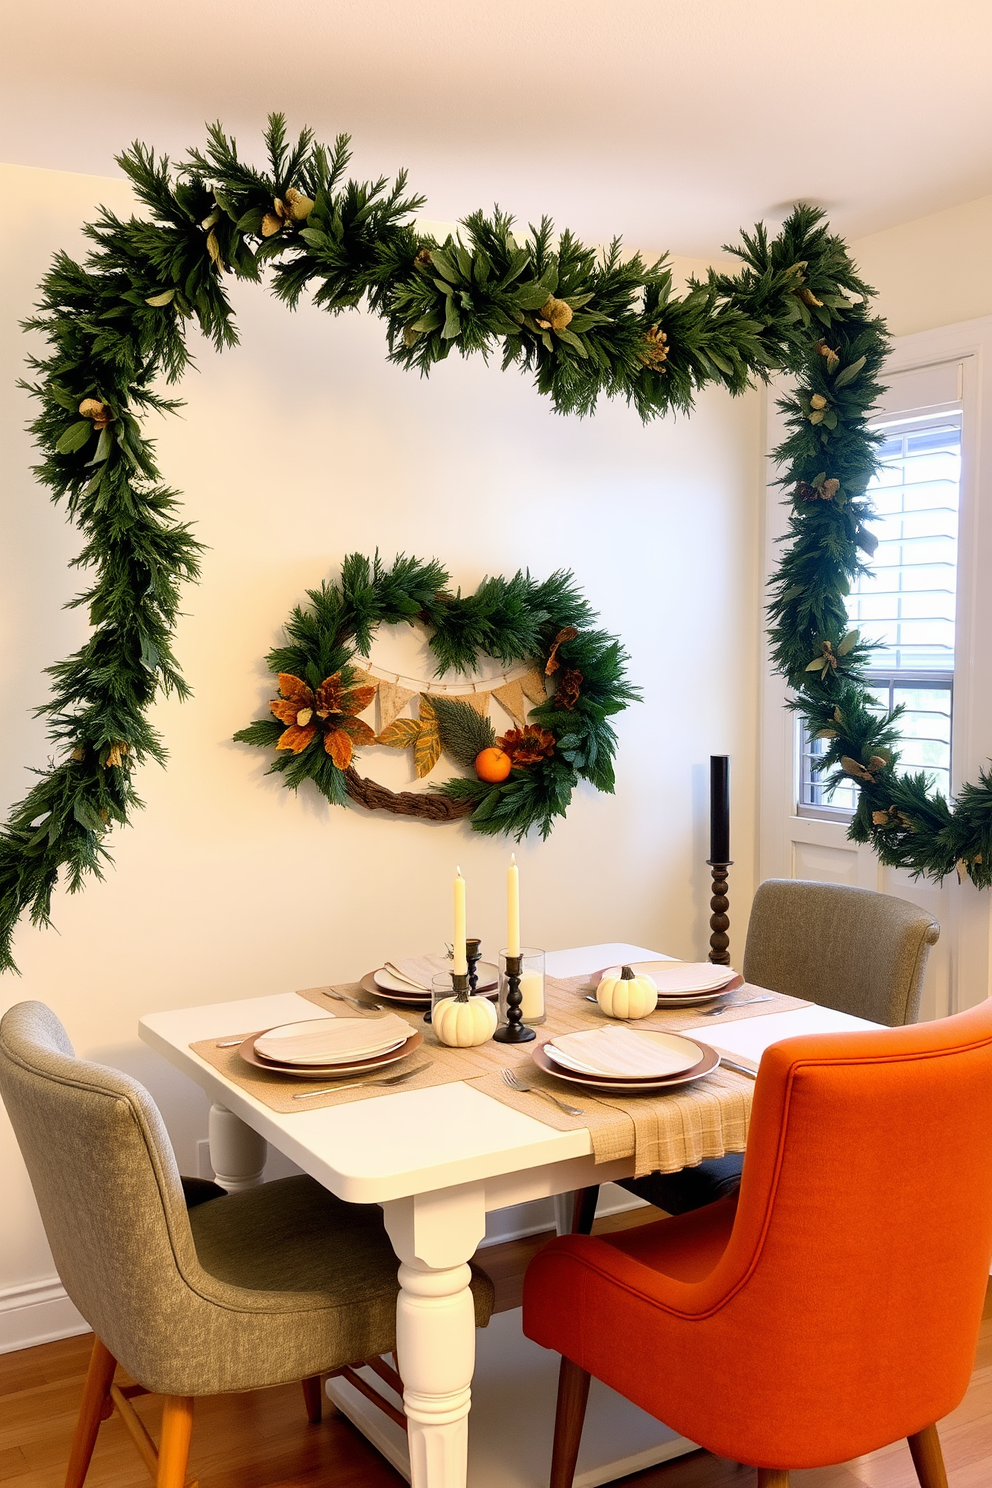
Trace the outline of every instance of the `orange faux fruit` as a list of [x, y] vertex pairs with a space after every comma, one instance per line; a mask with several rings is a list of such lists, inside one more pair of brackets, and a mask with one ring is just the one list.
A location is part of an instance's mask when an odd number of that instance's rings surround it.
[[483, 781], [489, 783], [499, 783], [507, 779], [510, 772], [512, 762], [510, 756], [501, 749], [496, 747], [490, 747], [480, 752], [475, 759], [475, 767], [478, 777]]

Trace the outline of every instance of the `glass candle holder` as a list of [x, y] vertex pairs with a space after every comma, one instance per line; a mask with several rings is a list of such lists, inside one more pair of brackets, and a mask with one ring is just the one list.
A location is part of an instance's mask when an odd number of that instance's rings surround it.
[[[545, 994], [545, 952], [541, 949], [530, 947], [521, 947], [519, 962], [520, 1022], [526, 1026], [536, 1026], [544, 1023], [546, 1017]], [[506, 1024], [508, 1010], [507, 995], [510, 985], [507, 973], [507, 953], [505, 949], [499, 953], [499, 1012], [501, 1024]]]

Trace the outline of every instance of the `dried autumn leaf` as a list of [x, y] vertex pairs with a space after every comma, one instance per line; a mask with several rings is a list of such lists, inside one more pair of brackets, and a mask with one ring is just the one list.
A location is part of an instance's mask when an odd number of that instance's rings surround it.
[[352, 715], [358, 714], [365, 710], [373, 701], [377, 688], [373, 686], [356, 686], [345, 691], [343, 697], [343, 710]]
[[351, 738], [354, 745], [367, 745], [376, 743], [375, 733], [371, 726], [362, 720], [349, 716], [343, 716], [337, 724], [337, 729], [346, 732]]
[[297, 697], [301, 699], [300, 706], [304, 706], [313, 701], [313, 695], [310, 689], [304, 681], [292, 674], [284, 673], [278, 673], [279, 687], [285, 698], [292, 699]]
[[291, 750], [294, 754], [298, 754], [308, 747], [317, 732], [316, 727], [312, 725], [302, 728], [298, 727], [294, 724], [286, 729], [277, 742], [276, 748], [281, 750], [286, 749]]
[[414, 760], [417, 777], [424, 778], [431, 772], [439, 760], [442, 749], [440, 733], [433, 704], [426, 694], [421, 694], [420, 703], [420, 726], [418, 736], [414, 746]]
[[339, 769], [345, 770], [350, 766], [353, 753], [353, 747], [351, 737], [343, 729], [335, 728], [328, 731], [325, 736], [324, 743], [325, 750]]
[[419, 721], [402, 719], [397, 719], [389, 725], [376, 737], [375, 742], [395, 748], [402, 748], [413, 747], [420, 733], [421, 726]]

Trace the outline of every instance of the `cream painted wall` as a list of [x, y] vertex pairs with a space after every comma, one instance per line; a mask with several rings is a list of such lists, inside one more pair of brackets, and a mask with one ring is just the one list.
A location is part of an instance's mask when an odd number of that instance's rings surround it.
[[879, 292], [878, 309], [888, 320], [892, 334], [899, 336], [947, 325], [992, 313], [992, 196], [986, 196], [854, 241], [852, 251], [865, 279]]
[[[253, 286], [232, 285], [243, 347], [220, 358], [204, 345], [184, 386], [186, 417], [161, 423], [160, 460], [207, 546], [202, 585], [188, 591], [177, 647], [196, 699], [159, 705], [156, 719], [172, 752], [168, 771], [146, 768], [139, 783], [148, 808], [112, 843], [117, 866], [103, 883], [55, 900], [56, 932], [21, 928], [15, 948], [23, 976], [0, 985], [2, 1004], [37, 996], [55, 1007], [80, 1052], [134, 1072], [159, 1100], [184, 1167], [205, 1130], [206, 1100], [135, 1040], [135, 1020], [143, 1011], [292, 988], [359, 974], [384, 956], [440, 945], [448, 929], [449, 881], [456, 861], [468, 876], [471, 924], [491, 951], [502, 942], [501, 880], [509, 850], [460, 826], [441, 828], [331, 808], [306, 790], [296, 798], [265, 773], [261, 753], [229, 742], [233, 731], [264, 711], [273, 687], [262, 661], [291, 605], [353, 550], [437, 554], [468, 589], [486, 573], [571, 567], [608, 628], [623, 636], [646, 701], [621, 717], [617, 796], [582, 790], [548, 843], [527, 842], [520, 851], [525, 937], [549, 948], [620, 938], [699, 958], [708, 944], [706, 756], [724, 750], [734, 756], [735, 927], [743, 929], [752, 886], [759, 586], [757, 545], [761, 424], [757, 397], [703, 396], [694, 417], [643, 427], [627, 407], [606, 405], [593, 421], [553, 416], [519, 375], [454, 358], [424, 382], [386, 364], [381, 326], [358, 314], [331, 320], [308, 308], [292, 316]], [[59, 609], [80, 584], [65, 568], [79, 541], [30, 478], [29, 398], [9, 390], [2, 402], [8, 509], [0, 613], [5, 730], [0, 753], [0, 797], [16, 800], [47, 751], [31, 709], [47, 697], [42, 670], [80, 641], [80, 615]], [[3, 169], [4, 385], [10, 390], [29, 342], [15, 330], [53, 250], [80, 251], [80, 227], [100, 200], [127, 211], [122, 183], [15, 167]], [[0, 1132], [6, 1201], [0, 1219], [0, 1291], [53, 1274], [25, 1175], [5, 1124]]]

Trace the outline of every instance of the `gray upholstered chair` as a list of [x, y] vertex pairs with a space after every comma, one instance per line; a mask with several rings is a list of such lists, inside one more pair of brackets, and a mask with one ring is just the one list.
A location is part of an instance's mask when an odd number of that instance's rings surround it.
[[[869, 890], [813, 881], [769, 879], [757, 888], [750, 913], [742, 970], [747, 982], [889, 1026], [899, 1026], [917, 1021], [929, 950], [939, 937], [940, 927], [930, 914], [903, 900]], [[652, 1174], [623, 1182], [623, 1187], [672, 1214], [683, 1214], [719, 1199], [739, 1186], [744, 1155], [731, 1154], [670, 1175]], [[577, 1201], [575, 1229], [588, 1234], [594, 1215], [595, 1197], [586, 1189]]]
[[[302, 1381], [312, 1421], [319, 1418], [322, 1376], [367, 1359], [389, 1374], [379, 1356], [394, 1349], [398, 1266], [377, 1207], [344, 1204], [308, 1177], [295, 1177], [187, 1206], [168, 1136], [154, 1102], [139, 1084], [120, 1072], [76, 1059], [59, 1019], [41, 1002], [21, 1002], [0, 1021], [0, 1088], [32, 1181], [60, 1278], [96, 1337], [65, 1488], [81, 1488], [101, 1421], [116, 1405], [160, 1488], [181, 1488], [185, 1481], [194, 1397]], [[144, 1389], [166, 1396], [158, 1457], [128, 1398]], [[473, 1271], [477, 1323], [485, 1326], [493, 1307], [493, 1287], [485, 1272]], [[112, 1382], [117, 1360], [139, 1385], [122, 1388]]]

